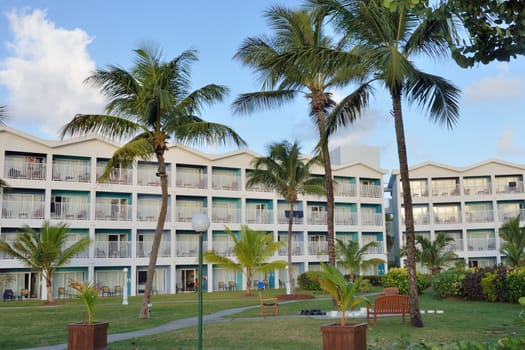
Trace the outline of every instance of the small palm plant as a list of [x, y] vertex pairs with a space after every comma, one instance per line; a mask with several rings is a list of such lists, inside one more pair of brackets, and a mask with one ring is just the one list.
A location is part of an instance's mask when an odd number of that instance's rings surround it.
[[94, 307], [97, 301], [99, 292], [99, 288], [95, 282], [80, 282], [75, 280], [70, 282], [70, 287], [74, 290], [76, 294], [79, 298], [84, 304], [86, 308], [87, 316], [87, 324], [93, 324], [94, 322], [93, 315], [94, 311]]
[[309, 271], [308, 275], [320, 284], [320, 287], [331, 295], [341, 313], [340, 323], [341, 327], [346, 325], [346, 311], [355, 309], [360, 304], [365, 303], [366, 305], [370, 305], [369, 300], [365, 297], [356, 295], [359, 285], [363, 277], [361, 277], [354, 283], [347, 281], [344, 276], [335, 266], [321, 262], [322, 271]]

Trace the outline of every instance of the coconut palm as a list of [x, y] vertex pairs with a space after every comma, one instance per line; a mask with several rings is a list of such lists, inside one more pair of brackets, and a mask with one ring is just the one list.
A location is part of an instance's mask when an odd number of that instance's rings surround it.
[[[247, 114], [257, 110], [268, 110], [282, 105], [301, 95], [308, 100], [311, 120], [319, 132], [319, 142], [316, 148], [322, 159], [325, 175], [325, 192], [327, 203], [327, 219], [328, 253], [330, 264], [335, 265], [334, 230], [334, 194], [330, 155], [328, 147], [328, 138], [325, 131], [327, 113], [335, 108], [337, 104], [332, 95], [331, 90], [347, 84], [357, 77], [353, 67], [337, 65], [329, 66], [323, 62], [312, 66], [310, 60], [292, 62], [289, 58], [304, 48], [315, 50], [326, 47], [341, 48], [345, 46], [345, 40], [336, 43], [324, 33], [325, 14], [319, 12], [295, 11], [275, 5], [265, 12], [265, 16], [270, 26], [275, 32], [273, 37], [262, 36], [246, 38], [234, 57], [260, 74], [262, 82], [261, 91], [242, 94], [233, 102], [235, 112]], [[349, 98], [345, 98], [337, 108], [337, 113], [351, 119], [357, 118], [359, 110], [367, 104], [365, 87]]]
[[199, 144], [204, 142], [223, 143], [231, 140], [237, 145], [245, 145], [244, 141], [230, 128], [221, 124], [207, 122], [198, 116], [204, 106], [221, 101], [228, 90], [225, 86], [210, 84], [190, 92], [190, 65], [198, 60], [196, 51], [189, 50], [166, 62], [162, 60], [162, 52], [153, 46], [135, 49], [135, 66], [129, 71], [116, 66], [111, 66], [107, 69], [99, 69], [85, 80], [100, 88], [109, 100], [105, 109], [107, 114], [79, 114], [63, 128], [62, 135], [81, 135], [91, 133], [97, 133], [107, 137], [128, 141], [114, 153], [100, 179], [105, 182], [115, 167], [128, 167], [135, 158], [146, 159], [156, 157], [162, 195], [161, 204], [149, 262], [144, 294], [139, 317], [149, 318], [148, 306], [153, 284], [153, 278], [168, 205], [167, 175], [164, 155], [167, 149], [169, 137], [181, 143]]
[[519, 227], [520, 219], [519, 215], [504, 223], [499, 230], [499, 236], [505, 241], [501, 244], [500, 251], [501, 253], [506, 255], [508, 263], [512, 266], [516, 267], [525, 265], [525, 227]]
[[22, 262], [33, 270], [41, 272], [46, 284], [47, 292], [47, 303], [54, 303], [52, 282], [54, 272], [59, 268], [65, 265], [77, 254], [87, 249], [90, 243], [90, 238], [84, 237], [71, 244], [68, 241], [69, 226], [65, 223], [60, 223], [56, 225], [52, 225], [46, 220], [41, 229], [37, 231], [26, 225], [23, 229], [22, 233], [18, 234], [15, 240], [11, 242], [4, 241], [0, 241], [0, 251], [11, 255]]
[[[458, 258], [456, 254], [450, 250], [446, 250], [446, 247], [455, 241], [455, 239], [443, 233], [438, 233], [432, 241], [424, 236], [420, 235], [416, 237], [416, 261], [427, 267], [435, 274], [439, 273], [441, 268], [454, 261]], [[400, 250], [400, 255], [405, 256], [406, 254], [406, 249]]]
[[311, 175], [310, 170], [313, 165], [319, 162], [319, 158], [315, 157], [305, 161], [301, 160], [300, 145], [296, 142], [292, 144], [286, 141], [281, 143], [274, 143], [268, 146], [268, 156], [256, 158], [251, 162], [255, 169], [248, 174], [247, 187], [258, 184], [262, 184], [278, 193], [285, 199], [289, 206], [287, 246], [288, 264], [288, 281], [290, 281], [290, 293], [295, 295], [295, 287], [293, 282], [292, 259], [292, 231], [295, 207], [299, 194], [316, 194], [321, 195], [325, 193], [324, 183], [324, 179], [317, 176]]
[[250, 296], [251, 292], [252, 277], [255, 272], [270, 272], [275, 270], [285, 268], [286, 262], [282, 260], [269, 261], [275, 254], [281, 246], [283, 242], [275, 242], [271, 234], [267, 234], [266, 232], [253, 230], [246, 226], [242, 226], [239, 236], [233, 232], [228, 228], [225, 229], [226, 233], [230, 235], [234, 243], [233, 254], [236, 258], [236, 260], [220, 255], [216, 251], [211, 250], [204, 253], [204, 257], [207, 262], [216, 264], [221, 267], [231, 270], [241, 272], [246, 276], [246, 294]]
[[[371, 78], [366, 84], [379, 83], [389, 93], [392, 103], [392, 115], [394, 119], [405, 215], [405, 221], [411, 324], [421, 328], [423, 324], [419, 310], [417, 291], [415, 249], [415, 237], [406, 145], [402, 109], [402, 101], [417, 105], [421, 110], [426, 111], [432, 121], [452, 128], [459, 118], [459, 109], [458, 102], [460, 90], [444, 78], [421, 71], [412, 60], [415, 55], [424, 55], [434, 58], [445, 56], [449, 51], [449, 42], [454, 36], [454, 28], [446, 17], [441, 15], [445, 12], [445, 4], [441, 3], [438, 8], [424, 8], [426, 2], [421, 1], [361, 0], [340, 1], [334, 0], [310, 0], [310, 4], [320, 11], [329, 11], [336, 27], [344, 36], [352, 38], [356, 45], [348, 52], [329, 52], [325, 50], [324, 54], [308, 55], [311, 60], [326, 61], [330, 65], [338, 64], [342, 65], [353, 64], [356, 55], [361, 57], [361, 64], [368, 66], [364, 71], [372, 73]], [[330, 118], [328, 132], [335, 132], [338, 126], [345, 125], [350, 121], [339, 118]]]
[[336, 239], [336, 252], [338, 259], [337, 261], [338, 265], [347, 269], [349, 273], [351, 281], [354, 281], [360, 274], [361, 269], [365, 269], [371, 266], [385, 262], [383, 260], [374, 258], [372, 259], [364, 260], [364, 256], [367, 252], [369, 248], [378, 247], [378, 243], [374, 241], [369, 242], [360, 247], [358, 241], [350, 240], [346, 242], [340, 239]]

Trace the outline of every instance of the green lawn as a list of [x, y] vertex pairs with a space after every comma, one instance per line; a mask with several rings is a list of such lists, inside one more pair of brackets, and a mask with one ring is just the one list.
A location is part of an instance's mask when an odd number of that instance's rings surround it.
[[[458, 340], [486, 340], [509, 336], [525, 336], [525, 326], [516, 323], [517, 316], [522, 307], [518, 305], [459, 301], [437, 300], [428, 292], [420, 297], [421, 310], [443, 310], [444, 314], [423, 315], [424, 328], [414, 328], [408, 323], [402, 324], [400, 316], [379, 319], [377, 327], [368, 327], [367, 341], [370, 348], [379, 349], [393, 348], [393, 344], [401, 342], [452, 342]], [[227, 317], [229, 321], [216, 324], [204, 324], [203, 343], [205, 349], [284, 349], [319, 350], [322, 346], [320, 326], [330, 321], [298, 316], [301, 309], [314, 309], [331, 310], [331, 300], [318, 293], [314, 299], [280, 305], [279, 315], [285, 317], [261, 319], [257, 308]], [[67, 300], [64, 305], [48, 307], [34, 301], [0, 302], [0, 349], [16, 349], [65, 343], [67, 339], [66, 324], [82, 320], [83, 307], [75, 300]], [[138, 320], [140, 297], [132, 297], [128, 306], [121, 305], [121, 299], [117, 297], [101, 298], [95, 313], [95, 320], [110, 321], [109, 333], [118, 333], [154, 327], [177, 319], [196, 316], [196, 294], [153, 295], [153, 308], [150, 320]], [[109, 344], [111, 350], [132, 349], [132, 342], [136, 343], [136, 349], [196, 349], [196, 327]], [[245, 297], [242, 292], [204, 293], [204, 314], [211, 313], [219, 310], [258, 304], [258, 297]], [[264, 292], [265, 296], [284, 293], [279, 291]]]

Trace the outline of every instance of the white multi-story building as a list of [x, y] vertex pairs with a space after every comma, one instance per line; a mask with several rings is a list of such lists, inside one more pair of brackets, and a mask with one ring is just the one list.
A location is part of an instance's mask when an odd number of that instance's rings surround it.
[[[432, 240], [440, 232], [456, 239], [448, 247], [471, 267], [493, 266], [502, 262], [505, 256], [500, 253], [501, 241], [498, 233], [499, 229], [508, 219], [521, 215], [521, 226], [525, 217], [523, 210], [525, 201], [524, 184], [525, 166], [497, 160], [490, 160], [467, 167], [455, 167], [429, 162], [409, 168], [415, 230], [416, 235], [424, 236]], [[394, 229], [397, 247], [403, 247], [405, 243], [404, 207], [399, 171], [395, 171], [390, 178], [388, 187], [392, 194], [393, 204]]]
[[[11, 241], [25, 224], [37, 230], [46, 219], [53, 223], [66, 222], [70, 228], [71, 242], [88, 235], [92, 242], [88, 250], [80, 254], [54, 275], [54, 295], [59, 296], [71, 279], [95, 281], [111, 291], [126, 284], [132, 295], [143, 292], [153, 236], [156, 225], [161, 195], [155, 160], [138, 160], [129, 167], [114, 170], [109, 183], [98, 183], [97, 179], [118, 146], [95, 136], [61, 141], [46, 141], [6, 127], [0, 127], [0, 169], [4, 169], [2, 177], [11, 187], [0, 196], [0, 240]], [[191, 227], [192, 215], [203, 212], [209, 216], [211, 224], [204, 236], [205, 249], [213, 249], [226, 256], [232, 256], [232, 241], [225, 232], [225, 226], [238, 233], [243, 225], [273, 234], [275, 240], [287, 242], [287, 203], [276, 194], [262, 187], [246, 188], [247, 175], [252, 168], [251, 161], [260, 155], [244, 150], [218, 155], [209, 155], [174, 144], [167, 150], [166, 157], [168, 175], [169, 207], [157, 263], [153, 288], [159, 293], [174, 293], [191, 289], [197, 273], [198, 235]], [[358, 240], [362, 244], [372, 241], [380, 242], [378, 247], [370, 250], [367, 257], [386, 260], [383, 177], [385, 172], [374, 165], [356, 162], [334, 166], [335, 190], [335, 229], [337, 238]], [[292, 242], [293, 259], [295, 276], [327, 260], [326, 199], [318, 196], [302, 196], [296, 205]], [[45, 288], [39, 273], [31, 270], [9, 255], [0, 253], [0, 274], [9, 274], [13, 278], [4, 288], [12, 289], [17, 296], [24, 289], [33, 297], [45, 296]], [[207, 291], [244, 287], [244, 276], [206, 263], [204, 287]], [[270, 288], [281, 287], [287, 275], [283, 271], [276, 271], [267, 275], [254, 276], [259, 280], [266, 280]], [[364, 272], [370, 274], [384, 274], [386, 263]], [[273, 258], [286, 260], [287, 247], [283, 247]], [[322, 176], [322, 167], [313, 172]]]

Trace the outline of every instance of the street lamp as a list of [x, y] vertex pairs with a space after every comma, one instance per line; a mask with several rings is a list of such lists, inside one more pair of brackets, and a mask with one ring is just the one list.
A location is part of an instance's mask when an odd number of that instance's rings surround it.
[[128, 268], [124, 268], [123, 270], [124, 274], [124, 278], [123, 295], [123, 299], [122, 304], [124, 305], [128, 305]]
[[198, 325], [197, 348], [198, 350], [202, 350], [202, 315], [203, 311], [202, 300], [202, 288], [203, 282], [202, 278], [203, 260], [203, 233], [207, 231], [210, 225], [210, 221], [207, 215], [203, 213], [197, 213], [192, 218], [192, 226], [194, 231], [198, 232], [199, 236], [199, 251], [198, 274]]

